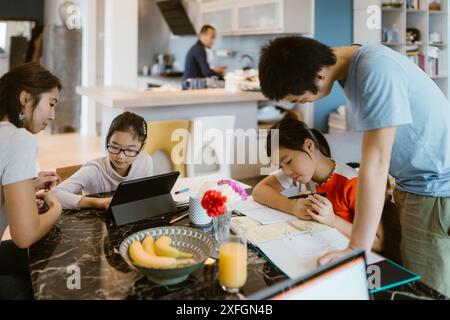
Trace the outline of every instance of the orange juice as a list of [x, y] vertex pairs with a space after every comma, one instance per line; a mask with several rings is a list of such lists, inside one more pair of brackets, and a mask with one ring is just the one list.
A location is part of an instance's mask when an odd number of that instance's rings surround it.
[[224, 286], [230, 288], [238, 288], [242, 287], [245, 283], [247, 279], [247, 249], [246, 245], [241, 243], [235, 242], [229, 242], [221, 245], [219, 255], [219, 282]]

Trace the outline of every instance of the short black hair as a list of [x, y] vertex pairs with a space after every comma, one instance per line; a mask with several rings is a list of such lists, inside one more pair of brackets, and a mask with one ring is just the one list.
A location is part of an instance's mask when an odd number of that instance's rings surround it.
[[301, 95], [308, 91], [316, 94], [318, 89], [315, 83], [318, 72], [324, 67], [331, 66], [336, 64], [336, 57], [331, 48], [313, 39], [299, 36], [289, 36], [275, 39], [261, 49], [259, 68], [259, 77], [262, 92], [268, 99], [278, 101], [284, 99], [288, 94]]
[[206, 24], [207, 25], [203, 25], [200, 31], [200, 34], [206, 34], [209, 29], [210, 31], [210, 29], [214, 31], [216, 30], [213, 26]]

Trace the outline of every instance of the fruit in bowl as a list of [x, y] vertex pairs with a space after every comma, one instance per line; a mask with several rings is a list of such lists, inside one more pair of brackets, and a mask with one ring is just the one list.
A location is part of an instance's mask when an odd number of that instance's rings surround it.
[[130, 267], [144, 275], [152, 282], [163, 285], [170, 285], [179, 283], [187, 279], [191, 273], [202, 267], [204, 263], [215, 250], [217, 243], [211, 236], [200, 230], [188, 227], [170, 226], [147, 229], [136, 233], [130, 236], [123, 241], [119, 248], [121, 256]]
[[[155, 243], [152, 236], [148, 234], [142, 243], [137, 240], [132, 243], [129, 248], [129, 254], [132, 260], [132, 262], [142, 267], [155, 268], [174, 268], [191, 264], [195, 264], [195, 260], [191, 259], [194, 254], [183, 252], [170, 245], [172, 240], [169, 236], [161, 236]], [[183, 259], [176, 259], [181, 258]]]

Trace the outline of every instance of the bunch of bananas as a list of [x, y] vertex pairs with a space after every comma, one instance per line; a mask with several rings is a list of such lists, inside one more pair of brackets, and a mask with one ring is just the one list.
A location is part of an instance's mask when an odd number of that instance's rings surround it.
[[162, 269], [175, 268], [189, 265], [196, 263], [192, 258], [192, 254], [180, 251], [171, 245], [172, 239], [167, 236], [162, 236], [155, 241], [151, 235], [148, 235], [142, 242], [138, 241], [134, 241], [129, 248], [129, 253], [130, 257], [134, 263], [142, 267]]

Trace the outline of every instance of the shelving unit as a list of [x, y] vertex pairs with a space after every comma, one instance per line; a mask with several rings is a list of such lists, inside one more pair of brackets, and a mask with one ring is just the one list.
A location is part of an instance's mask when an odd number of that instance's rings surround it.
[[[392, 1], [388, 0], [354, 0], [355, 9], [354, 10], [355, 21], [354, 34], [354, 42], [378, 42], [390, 48], [408, 56], [424, 70], [436, 83], [447, 97], [449, 97], [449, 82], [448, 78], [449, 54], [449, 29], [450, 27], [448, 13], [449, 9], [449, 0], [441, 0], [441, 11], [436, 11], [429, 10], [429, 4], [430, 0], [422, 0], [414, 1], [416, 4], [416, 8], [412, 9], [408, 7], [409, 0], [397, 1], [402, 3], [400, 8], [383, 7], [383, 3], [388, 3]], [[371, 5], [375, 5], [380, 8], [381, 16], [381, 30], [370, 30], [365, 26], [362, 25], [369, 15], [366, 9]], [[407, 35], [407, 29], [411, 28], [417, 29], [420, 33], [420, 41], [413, 43], [409, 42]], [[442, 42], [438, 43], [432, 43], [430, 35], [433, 33], [440, 33]]]

